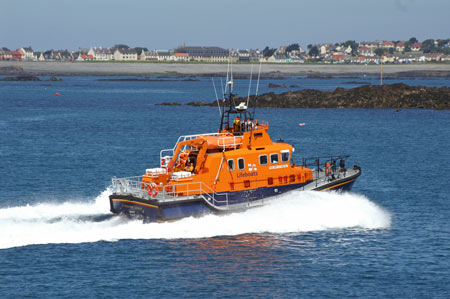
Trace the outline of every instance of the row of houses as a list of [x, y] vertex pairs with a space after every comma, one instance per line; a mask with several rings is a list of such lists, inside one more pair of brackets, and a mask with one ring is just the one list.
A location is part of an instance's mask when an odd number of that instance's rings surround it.
[[[179, 61], [186, 62], [190, 61], [207, 62], [256, 62], [260, 61], [278, 63], [302, 63], [310, 61], [329, 63], [377, 63], [381, 48], [384, 52], [383, 58], [384, 62], [400, 63], [411, 62], [446, 61], [448, 56], [440, 53], [425, 54], [421, 51], [422, 43], [412, 43], [408, 41], [376, 41], [368, 42], [336, 44], [321, 44], [313, 46], [308, 46], [308, 50], [304, 51], [301, 47], [282, 46], [277, 49], [268, 49], [274, 51], [244, 50], [225, 49], [218, 47], [189, 47], [185, 46], [170, 50], [150, 50], [139, 48], [111, 48], [93, 47], [73, 52], [66, 50], [51, 50], [44, 52], [34, 52], [31, 47], [26, 47], [12, 51], [5, 48], [0, 49], [0, 60], [43, 61]], [[446, 47], [450, 47], [450, 41], [447, 42]], [[405, 54], [405, 48], [409, 51]]]
[[374, 56], [368, 56], [360, 55], [354, 56], [343, 54], [334, 54], [329, 57], [323, 59], [321, 62], [326, 63], [345, 63], [368, 64], [390, 63], [397, 64], [417, 63], [434, 62], [450, 62], [450, 55], [446, 55], [441, 53], [431, 53], [427, 54], [419, 53], [413, 53], [409, 54], [389, 54], [382, 57]]
[[234, 61], [250, 61], [250, 52], [247, 50], [242, 50], [232, 51], [218, 47], [184, 47], [173, 50], [143, 50], [139, 51], [133, 48], [99, 48], [81, 49], [76, 52], [71, 52], [67, 50], [51, 50], [44, 52], [34, 52], [30, 46], [13, 51], [0, 49], [0, 60], [35, 61], [140, 61], [185, 61], [214, 62], [228, 62], [230, 58]]
[[98, 48], [92, 48], [86, 53], [94, 58], [92, 60], [105, 61], [113, 60], [118, 61], [130, 61], [134, 60], [149, 61], [182, 61], [186, 62], [190, 61], [207, 62], [226, 62], [230, 60], [237, 61], [250, 61], [250, 52], [247, 50], [229, 50], [218, 47], [183, 47], [173, 50], [142, 50], [139, 52], [135, 49], [120, 49]]

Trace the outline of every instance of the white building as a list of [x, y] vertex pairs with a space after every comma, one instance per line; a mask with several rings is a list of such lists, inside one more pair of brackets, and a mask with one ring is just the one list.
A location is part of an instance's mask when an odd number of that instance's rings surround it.
[[103, 48], [99, 47], [101, 48], [90, 48], [90, 49], [87, 54], [92, 56], [94, 60], [101, 61], [106, 61], [113, 60], [113, 54], [111, 50], [107, 48]]
[[114, 60], [121, 61], [136, 61], [137, 59], [137, 51], [134, 49], [115, 49], [114, 54], [113, 53]]

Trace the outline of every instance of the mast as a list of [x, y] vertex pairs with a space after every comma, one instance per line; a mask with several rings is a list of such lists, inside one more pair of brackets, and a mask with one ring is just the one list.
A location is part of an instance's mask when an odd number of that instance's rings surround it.
[[[247, 101], [243, 101], [239, 103], [235, 103], [235, 97], [234, 99], [233, 88], [234, 84], [232, 72], [231, 70], [229, 75], [227, 70], [227, 79], [222, 102], [221, 119], [219, 131], [227, 130], [231, 129], [230, 118], [230, 114], [235, 114], [240, 117], [241, 124], [247, 123], [248, 119], [254, 117], [255, 112], [254, 110], [253, 114], [248, 110], [249, 99], [250, 95], [250, 86], [248, 91]], [[256, 106], [256, 99], [258, 92], [259, 84], [261, 69], [261, 62], [259, 68], [258, 80], [256, 88], [255, 102], [254, 106]], [[245, 130], [245, 126], [241, 126], [240, 134]], [[228, 69], [232, 70], [231, 65]], [[252, 78], [250, 76], [250, 85]], [[251, 72], [251, 76], [253, 72]]]

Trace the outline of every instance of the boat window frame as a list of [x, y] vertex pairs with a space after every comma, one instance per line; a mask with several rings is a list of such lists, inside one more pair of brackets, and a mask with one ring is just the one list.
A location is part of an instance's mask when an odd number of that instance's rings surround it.
[[[269, 159], [267, 155], [268, 154], [261, 154], [263, 155], [259, 155], [259, 165], [267, 165], [269, 161]], [[266, 159], [266, 163], [262, 164], [264, 163], [261, 163], [261, 157], [265, 157]]]
[[[238, 166], [238, 170], [245, 170], [245, 159], [243, 158], [238, 158], [237, 161]], [[240, 165], [239, 161], [243, 161], [243, 168], [240, 167]]]
[[[290, 154], [291, 156], [290, 150], [282, 150], [281, 152], [280, 150], [281, 158], [281, 162], [284, 163], [288, 163], [290, 159]], [[288, 156], [288, 157], [286, 161], [283, 160], [283, 154], [286, 154], [287, 152]]]
[[[271, 153], [270, 156], [270, 163], [273, 164], [279, 164], [279, 160], [280, 161], [278, 153]], [[272, 157], [275, 156], [276, 155], [277, 159], [276, 163], [275, 161], [274, 163]]]
[[[227, 166], [229, 171], [235, 171], [235, 164], [234, 159], [228, 159], [227, 162]], [[232, 167], [231, 169], [229, 162], [230, 164], [230, 160], [232, 163]]]

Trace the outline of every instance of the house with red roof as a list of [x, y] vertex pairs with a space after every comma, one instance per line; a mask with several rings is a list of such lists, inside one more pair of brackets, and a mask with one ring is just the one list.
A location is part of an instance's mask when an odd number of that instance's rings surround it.
[[170, 58], [170, 60], [175, 61], [188, 61], [189, 59], [189, 54], [187, 53], [174, 53]]
[[331, 55], [331, 61], [337, 63], [344, 63], [345, 59], [345, 54], [343, 53], [335, 53]]
[[411, 50], [415, 52], [417, 52], [421, 50], [422, 43], [415, 43], [411, 46]]
[[24, 54], [19, 50], [15, 50], [17, 51], [10, 51], [11, 56], [11, 60], [22, 61], [24, 56]]
[[405, 44], [408, 42], [404, 41], [399, 41], [401, 42], [398, 42], [395, 46], [396, 51], [400, 52], [404, 51], [405, 47]]
[[384, 41], [383, 44], [383, 48], [387, 48], [387, 49], [391, 48], [395, 48], [395, 43], [391, 41]]
[[80, 53], [76, 59], [76, 61], [91, 61], [95, 59], [94, 55], [87, 54], [81, 53], [81, 55]]

